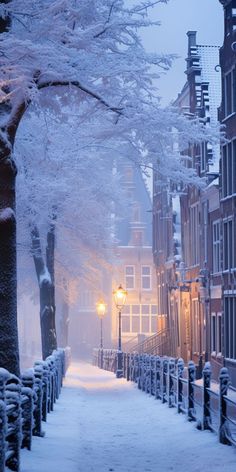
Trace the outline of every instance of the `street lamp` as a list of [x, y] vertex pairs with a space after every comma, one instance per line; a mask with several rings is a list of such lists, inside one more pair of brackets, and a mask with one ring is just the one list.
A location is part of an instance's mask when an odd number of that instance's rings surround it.
[[100, 319], [100, 351], [101, 355], [100, 360], [100, 367], [102, 370], [103, 366], [103, 319], [105, 315], [106, 310], [106, 306], [105, 302], [101, 299], [96, 303], [96, 308], [97, 314]]
[[117, 364], [116, 378], [121, 378], [123, 374], [122, 363], [122, 359], [121, 338], [121, 312], [124, 306], [126, 301], [127, 291], [122, 288], [121, 283], [116, 291], [115, 289], [113, 292], [116, 307], [117, 307], [119, 313], [118, 324], [118, 343]]

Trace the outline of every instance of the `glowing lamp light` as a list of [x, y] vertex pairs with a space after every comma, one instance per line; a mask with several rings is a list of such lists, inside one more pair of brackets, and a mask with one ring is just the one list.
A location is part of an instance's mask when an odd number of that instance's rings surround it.
[[96, 304], [96, 309], [98, 317], [101, 319], [105, 316], [106, 310], [106, 304], [101, 298]]
[[126, 300], [127, 295], [127, 291], [122, 288], [121, 283], [116, 291], [115, 289], [113, 293], [114, 296], [115, 304], [118, 310], [120, 310], [124, 307]]

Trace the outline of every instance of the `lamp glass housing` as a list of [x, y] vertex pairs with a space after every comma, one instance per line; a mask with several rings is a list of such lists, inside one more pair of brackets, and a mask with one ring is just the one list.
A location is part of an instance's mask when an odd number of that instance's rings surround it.
[[96, 308], [97, 314], [99, 318], [104, 318], [106, 311], [106, 304], [102, 299], [100, 300], [96, 303]]
[[125, 304], [127, 295], [127, 291], [123, 289], [124, 288], [120, 285], [119, 285], [118, 289], [113, 292], [115, 303], [117, 309], [122, 310]]

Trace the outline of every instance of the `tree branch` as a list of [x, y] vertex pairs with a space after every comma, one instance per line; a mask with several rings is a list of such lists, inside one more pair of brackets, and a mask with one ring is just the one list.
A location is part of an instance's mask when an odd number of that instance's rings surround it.
[[38, 88], [39, 90], [53, 86], [57, 87], [58, 86], [70, 86], [72, 85], [91, 96], [93, 98], [97, 100], [107, 108], [111, 111], [119, 115], [123, 115], [123, 109], [118, 107], [114, 107], [109, 104], [106, 100], [95, 92], [83, 85], [78, 81], [72, 80], [74, 81], [52, 81], [54, 80], [38, 84]]

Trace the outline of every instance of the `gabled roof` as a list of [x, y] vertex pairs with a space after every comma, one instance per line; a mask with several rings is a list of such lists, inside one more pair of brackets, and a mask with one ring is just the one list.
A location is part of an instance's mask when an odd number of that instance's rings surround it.
[[219, 71], [217, 71], [217, 65], [219, 65], [219, 46], [197, 45], [197, 50], [200, 58], [199, 60], [199, 64], [201, 71], [201, 82], [209, 83], [208, 91], [209, 97], [209, 113], [211, 121], [216, 122], [217, 118], [218, 111], [217, 110], [220, 105], [221, 101], [221, 75]]

